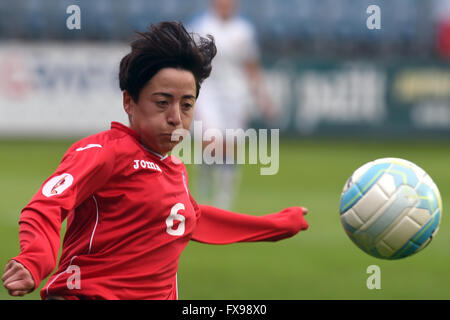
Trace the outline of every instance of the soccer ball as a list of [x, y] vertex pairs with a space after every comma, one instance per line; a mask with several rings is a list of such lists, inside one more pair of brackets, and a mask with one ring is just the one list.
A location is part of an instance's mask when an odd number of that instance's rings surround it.
[[412, 162], [397, 158], [383, 158], [364, 164], [353, 173], [344, 186], [340, 202], [340, 216], [342, 224], [347, 234], [354, 243], [365, 252], [375, 257], [385, 259], [399, 259], [409, 256], [418, 252], [428, 245], [437, 232], [442, 212], [442, 201], [438, 188], [428, 174]]

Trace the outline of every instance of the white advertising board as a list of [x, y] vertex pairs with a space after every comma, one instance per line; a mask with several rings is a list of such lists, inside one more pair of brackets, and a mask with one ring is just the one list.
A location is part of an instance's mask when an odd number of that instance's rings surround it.
[[0, 46], [0, 137], [10, 136], [15, 137], [66, 137], [86, 135], [109, 129], [111, 121], [128, 122], [122, 106], [122, 94], [119, 87], [118, 74], [120, 60], [129, 50], [129, 45], [120, 43], [32, 43], [2, 42]]

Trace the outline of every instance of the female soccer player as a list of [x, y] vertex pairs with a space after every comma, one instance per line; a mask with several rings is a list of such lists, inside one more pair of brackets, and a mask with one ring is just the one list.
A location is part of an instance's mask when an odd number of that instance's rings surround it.
[[214, 244], [221, 244], [249, 241], [273, 241], [289, 237], [309, 227], [303, 216], [307, 211], [301, 207], [291, 207], [280, 212], [259, 217], [235, 213], [196, 203], [189, 192], [186, 168], [179, 160], [168, 154], [177, 143], [171, 137], [176, 129], [189, 129], [193, 115], [194, 106], [202, 81], [209, 76], [216, 49], [213, 38], [202, 38], [196, 42], [180, 23], [164, 22], [141, 34], [131, 45], [131, 52], [121, 60], [119, 77], [124, 109], [129, 118], [129, 127], [113, 121], [111, 129], [78, 141], [67, 151], [55, 173], [51, 175], [22, 211], [19, 226], [21, 253], [8, 262], [2, 279], [7, 290], [12, 296], [22, 296], [34, 290], [44, 278], [50, 274], [56, 265], [60, 243], [60, 229], [63, 219], [68, 219], [61, 257], [58, 268], [41, 291], [42, 299], [177, 299], [177, 271], [180, 254], [190, 240]]

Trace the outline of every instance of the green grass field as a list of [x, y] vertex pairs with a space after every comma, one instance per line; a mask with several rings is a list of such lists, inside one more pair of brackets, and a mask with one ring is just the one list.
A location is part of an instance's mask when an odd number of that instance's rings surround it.
[[[235, 211], [258, 215], [277, 211], [289, 206], [301, 205], [309, 208], [308, 220], [310, 228], [290, 239], [274, 243], [252, 243], [216, 246], [191, 242], [181, 256], [178, 281], [180, 299], [280, 299], [284, 300], [301, 299], [450, 299], [450, 249], [450, 232], [446, 214], [446, 206], [450, 201], [450, 172], [449, 167], [450, 149], [446, 147], [447, 141], [433, 142], [394, 142], [322, 140], [287, 140], [280, 143], [280, 170], [276, 176], [260, 176], [258, 166], [243, 166], [243, 179], [239, 191]], [[357, 248], [345, 234], [339, 220], [339, 198], [342, 187], [351, 173], [365, 162], [387, 156], [404, 158], [416, 163], [429, 173], [440, 189], [443, 200], [444, 209], [439, 232], [431, 244], [423, 251], [411, 257], [396, 261], [379, 260], [369, 256]], [[13, 141], [0, 141], [0, 269], [4, 268], [8, 260], [19, 252], [18, 225], [19, 213], [42, 183], [53, 171], [72, 141]], [[366, 286], [367, 275], [366, 270], [369, 265], [378, 265], [381, 269], [381, 290], [369, 290]], [[0, 299], [12, 299], [2, 285], [0, 292]], [[31, 294], [21, 299], [39, 299], [38, 289]]]

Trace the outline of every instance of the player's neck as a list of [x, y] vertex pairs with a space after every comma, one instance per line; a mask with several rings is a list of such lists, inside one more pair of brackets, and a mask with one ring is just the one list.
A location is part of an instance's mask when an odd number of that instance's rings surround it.
[[160, 160], [163, 160], [168, 157], [168, 154], [163, 155], [150, 149], [146, 146], [142, 144], [141, 144], [143, 148], [147, 151], [160, 158]]

